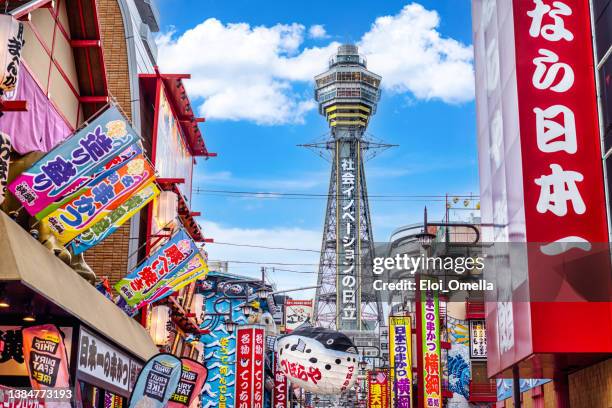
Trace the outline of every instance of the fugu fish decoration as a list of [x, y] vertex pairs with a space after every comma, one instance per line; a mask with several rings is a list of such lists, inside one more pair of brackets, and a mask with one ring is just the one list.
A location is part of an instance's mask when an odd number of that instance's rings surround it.
[[289, 334], [279, 338], [276, 347], [281, 368], [284, 373], [292, 383], [306, 390], [316, 394], [329, 395], [337, 395], [352, 387], [356, 379], [357, 374], [358, 356], [357, 349], [349, 338], [340, 332], [304, 324]]

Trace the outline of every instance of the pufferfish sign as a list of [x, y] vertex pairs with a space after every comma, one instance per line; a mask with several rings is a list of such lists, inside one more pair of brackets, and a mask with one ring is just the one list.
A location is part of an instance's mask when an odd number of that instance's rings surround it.
[[356, 379], [358, 359], [357, 349], [347, 336], [339, 332], [322, 328], [302, 325], [290, 334], [280, 337], [276, 346], [281, 369], [291, 382], [307, 391], [322, 395], [328, 395], [339, 394], [351, 387]]

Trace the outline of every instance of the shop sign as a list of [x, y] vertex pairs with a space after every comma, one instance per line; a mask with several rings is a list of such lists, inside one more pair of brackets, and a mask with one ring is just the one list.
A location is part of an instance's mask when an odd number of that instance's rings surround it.
[[160, 300], [181, 289], [190, 283], [198, 279], [204, 279], [208, 272], [208, 267], [202, 255], [198, 253], [192, 258], [188, 262], [181, 270], [172, 276], [169, 276], [160, 280], [159, 287], [155, 293], [150, 296], [147, 300], [140, 303], [137, 307], [139, 308], [143, 306]]
[[469, 324], [470, 330], [470, 358], [475, 359], [487, 359], [487, 344], [485, 322], [484, 320], [470, 320]]
[[120, 281], [114, 286], [117, 291], [125, 300], [129, 306], [133, 306], [149, 299], [161, 286], [161, 282], [164, 278], [168, 279], [172, 277], [184, 267], [199, 251], [196, 245], [183, 229], [180, 229], [168, 242], [157, 250], [131, 273]]
[[389, 348], [390, 356], [389, 360], [392, 364], [390, 375], [393, 380], [392, 389], [392, 399], [397, 406], [409, 408], [412, 406], [412, 387], [413, 383], [412, 366], [412, 340], [411, 317], [407, 316], [389, 316]]
[[305, 322], [311, 319], [313, 308], [313, 300], [296, 300], [286, 299], [285, 304], [285, 327], [286, 333], [290, 333]]
[[154, 179], [154, 170], [144, 156], [140, 155], [135, 157], [97, 183], [85, 188], [68, 202], [64, 204], [51, 213], [46, 219], [53, 233], [63, 245], [68, 243], [79, 234], [116, 209], [142, 187]]
[[237, 341], [236, 360], [236, 408], [261, 408], [263, 405], [263, 380], [264, 370], [263, 366], [265, 341], [264, 336], [264, 329], [260, 327], [250, 326], [239, 326], [236, 337]]
[[280, 367], [280, 363], [278, 360], [278, 356], [276, 353], [275, 357], [274, 368], [274, 382], [273, 397], [272, 408], [287, 408], [288, 383], [287, 378]]
[[10, 137], [6, 134], [0, 131], [0, 205], [4, 202], [6, 194], [6, 189], [9, 172], [10, 157], [11, 149], [11, 142]]
[[[368, 380], [368, 393], [367, 408], [388, 408], [390, 403], [389, 380], [389, 373], [385, 370], [373, 370], [368, 372], [367, 382]], [[395, 406], [404, 408], [408, 408], [411, 406], [409, 400], [411, 399], [405, 400], [396, 399], [397, 402]]]
[[70, 246], [73, 253], [77, 255], [97, 245], [114, 232], [123, 224], [137, 213], [160, 193], [158, 187], [152, 182], [150, 182], [120, 205], [83, 232], [70, 242]]
[[438, 293], [432, 290], [421, 291], [422, 295], [421, 309], [423, 356], [422, 354], [423, 380], [423, 386], [424, 408], [438, 408], [442, 407], [441, 388], [441, 366], [440, 357], [441, 353], [440, 342], [440, 326]]
[[[49, 324], [29, 327], [22, 330], [23, 340], [23, 353], [30, 380], [31, 385], [34, 390], [67, 389], [70, 387], [70, 377], [68, 367], [68, 358], [61, 333], [55, 325]], [[57, 408], [71, 408], [70, 401], [59, 401], [52, 404]]]
[[81, 326], [79, 336], [78, 361], [77, 371], [79, 376], [89, 380], [95, 385], [117, 392], [125, 396], [132, 388], [138, 374], [143, 365]]
[[164, 353], [160, 353], [149, 360], [140, 372], [129, 401], [128, 408], [137, 408], [141, 407], [154, 408], [160, 408], [165, 407], [176, 388], [180, 380], [182, 369], [182, 361], [173, 355]]
[[191, 406], [199, 395], [207, 378], [207, 368], [194, 360], [187, 358], [182, 358], [182, 371], [180, 380], [175, 391], [170, 398], [166, 408], [181, 408]]
[[3, 13], [0, 17], [0, 44], [2, 44], [0, 51], [0, 84], [0, 95], [4, 95], [13, 92], [17, 87], [20, 64], [21, 54], [22, 49], [25, 43], [24, 36], [24, 31], [23, 24], [10, 15]]
[[98, 176], [101, 167], [116, 157], [127, 148], [141, 139], [127, 122], [116, 106], [111, 105], [108, 109], [83, 128], [48, 153], [38, 161], [29, 169], [18, 176], [9, 186], [9, 190], [21, 203], [30, 215], [36, 215], [39, 220], [45, 217], [46, 213], [39, 214], [50, 205], [74, 193]]

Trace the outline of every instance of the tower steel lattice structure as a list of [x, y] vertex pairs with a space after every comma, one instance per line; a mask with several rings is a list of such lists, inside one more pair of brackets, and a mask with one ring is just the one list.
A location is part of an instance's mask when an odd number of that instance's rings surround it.
[[323, 143], [307, 145], [311, 147], [324, 147], [331, 155], [331, 171], [318, 275], [318, 286], [315, 302], [314, 319], [317, 325], [349, 332], [373, 330], [383, 320], [382, 307], [376, 292], [372, 291], [372, 274], [373, 238], [364, 166], [364, 155], [369, 149], [389, 146], [371, 142], [364, 136], [371, 116], [375, 114], [380, 95], [381, 76], [368, 71], [366, 59], [358, 53], [356, 45], [341, 45], [336, 54], [330, 58], [328, 71], [316, 76], [315, 98], [319, 105], [319, 113], [327, 119], [330, 129], [330, 137]]

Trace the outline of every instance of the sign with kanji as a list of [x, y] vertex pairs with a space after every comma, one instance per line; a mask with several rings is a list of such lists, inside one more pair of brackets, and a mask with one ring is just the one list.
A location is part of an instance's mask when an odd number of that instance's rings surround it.
[[286, 333], [290, 333], [298, 327], [308, 321], [312, 318], [313, 304], [313, 300], [297, 300], [287, 299], [285, 302], [285, 321]]
[[207, 378], [207, 371], [206, 367], [194, 360], [184, 357], [181, 358], [182, 364], [182, 371], [180, 380], [175, 391], [170, 398], [166, 408], [181, 408], [193, 406], [202, 389], [203, 386]]
[[484, 320], [469, 320], [470, 334], [470, 358], [475, 359], [487, 359], [487, 347], [486, 328]]
[[[29, 169], [18, 176], [8, 187], [12, 194], [18, 199], [29, 214], [34, 216], [46, 209], [49, 205], [74, 193], [97, 177], [102, 167], [140, 139], [116, 106], [111, 105], [108, 109], [93, 120], [86, 126], [78, 131], [39, 160]], [[45, 215], [36, 216], [40, 219]]]
[[441, 357], [439, 303], [438, 292], [431, 290], [421, 291], [421, 307], [422, 329], [422, 362], [423, 371], [422, 373], [424, 408], [442, 408], [442, 384], [441, 379], [442, 377], [440, 355]]
[[412, 404], [412, 388], [413, 384], [412, 365], [412, 340], [411, 317], [407, 316], [389, 316], [389, 359], [391, 363], [391, 377], [393, 380], [391, 388], [391, 396], [397, 407], [411, 408]]
[[208, 272], [208, 266], [203, 256], [199, 253], [190, 259], [184, 267], [179, 270], [176, 274], [164, 278], [159, 282], [158, 289], [147, 299], [137, 306], [139, 308], [146, 304], [158, 301], [168, 296], [172, 293], [178, 291], [190, 283], [196, 280], [205, 278]]
[[77, 255], [97, 245], [110, 235], [137, 213], [160, 193], [159, 188], [152, 182], [150, 182], [116, 208], [102, 218], [71, 241], [70, 246], [73, 253]]
[[[29, 327], [22, 330], [23, 340], [23, 353], [32, 388], [36, 390], [40, 390], [64, 388], [67, 389], [70, 387], [70, 377], [68, 367], [68, 358], [60, 330], [53, 324], [42, 325]], [[53, 403], [58, 408], [70, 408], [72, 404], [68, 401]]]
[[158, 249], [133, 271], [117, 283], [114, 287], [119, 294], [123, 297], [129, 306], [135, 306], [148, 299], [155, 294], [156, 290], [162, 286], [162, 280], [171, 278], [185, 266], [200, 251], [192, 240], [182, 228], [167, 243]]
[[97, 183], [89, 186], [76, 195], [69, 201], [58, 208], [47, 216], [44, 221], [48, 222], [53, 233], [62, 244], [66, 244], [82, 232], [93, 225], [116, 209], [142, 187], [154, 180], [155, 175], [153, 167], [143, 156], [139, 155], [133, 158], [122, 166], [108, 175]]
[[[368, 391], [367, 408], [388, 408], [390, 405], [389, 372], [386, 370], [372, 370], [368, 372], [367, 378], [368, 386]], [[407, 408], [411, 406], [409, 402], [406, 406], [406, 401], [398, 402], [392, 406]]]
[[79, 343], [77, 363], [77, 371], [81, 377], [98, 386], [103, 387], [121, 395], [125, 396], [131, 391], [137, 376], [142, 368], [142, 364], [127, 355], [123, 352], [81, 326], [79, 337]]
[[272, 408], [286, 408], [288, 400], [288, 381], [280, 366], [280, 361], [278, 361], [278, 354], [276, 354], [274, 360], [274, 369], [273, 373], [274, 377], [274, 385], [272, 403]]
[[239, 326], [236, 335], [236, 381], [235, 408], [263, 408], [264, 365], [265, 335], [264, 329], [259, 326]]

